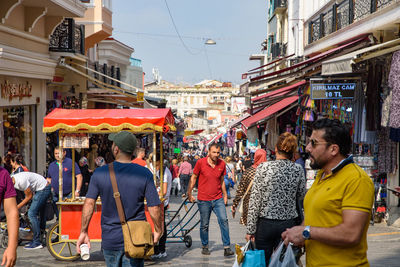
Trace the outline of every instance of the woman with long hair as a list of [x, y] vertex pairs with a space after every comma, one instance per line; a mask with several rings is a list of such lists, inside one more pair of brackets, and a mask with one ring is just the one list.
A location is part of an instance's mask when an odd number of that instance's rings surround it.
[[296, 203], [299, 199], [303, 199], [306, 192], [304, 172], [301, 166], [292, 162], [293, 154], [297, 149], [297, 137], [290, 133], [286, 132], [279, 136], [276, 146], [275, 145], [276, 160], [263, 163], [257, 168], [251, 192], [247, 222], [247, 231], [246, 240], [255, 240], [257, 249], [264, 250], [266, 263], [269, 262], [272, 252], [278, 245], [281, 239], [281, 233], [287, 229], [296, 225], [296, 219], [299, 215], [296, 208]]
[[[255, 153], [254, 158], [254, 163], [250, 168], [246, 169], [239, 183], [235, 198], [234, 197], [232, 208], [231, 207], [232, 212], [232, 216], [235, 216], [236, 210], [241, 199], [243, 202], [243, 212], [240, 219], [240, 224], [247, 225], [247, 217], [250, 195], [252, 185], [251, 182], [253, 181], [256, 171], [257, 167], [262, 163], [267, 161], [267, 155], [266, 151], [262, 149], [258, 149]], [[247, 190], [247, 194], [245, 194]]]

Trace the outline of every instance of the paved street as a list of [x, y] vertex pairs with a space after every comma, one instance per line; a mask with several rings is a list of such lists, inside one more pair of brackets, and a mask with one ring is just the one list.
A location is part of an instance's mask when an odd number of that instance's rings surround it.
[[[203, 256], [200, 252], [201, 245], [199, 235], [199, 226], [190, 234], [193, 240], [192, 248], [186, 248], [185, 243], [179, 243], [167, 244], [167, 258], [155, 262], [149, 261], [145, 261], [145, 266], [216, 266], [220, 267], [225, 266], [232, 266], [234, 257], [224, 258], [223, 253], [223, 249], [216, 217], [212, 214], [210, 226], [210, 244], [211, 256]], [[388, 227], [383, 224], [376, 224], [370, 227], [368, 239], [369, 244], [368, 257], [372, 266], [383, 266], [381, 267], [399, 266], [400, 258], [400, 228]], [[39, 267], [46, 266], [105, 266], [100, 250], [100, 243], [93, 243], [91, 251], [91, 258], [87, 263], [80, 260], [72, 262], [64, 262], [55, 260], [50, 254], [46, 248], [40, 250], [28, 251], [24, 250], [21, 245], [18, 249], [18, 257], [17, 266], [35, 266]], [[245, 230], [243, 226], [239, 225], [238, 218], [232, 219], [231, 214], [228, 212], [231, 240], [232, 244], [237, 243], [244, 243]], [[171, 209], [176, 209], [181, 198], [173, 197], [172, 200]]]

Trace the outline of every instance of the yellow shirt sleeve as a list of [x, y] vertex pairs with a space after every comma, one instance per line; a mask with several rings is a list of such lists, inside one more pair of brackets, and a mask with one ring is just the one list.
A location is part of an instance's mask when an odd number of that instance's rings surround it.
[[357, 210], [367, 212], [371, 212], [372, 207], [374, 199], [374, 186], [370, 178], [360, 173], [359, 177], [352, 177], [346, 187], [343, 198], [342, 205], [342, 209], [353, 210]]

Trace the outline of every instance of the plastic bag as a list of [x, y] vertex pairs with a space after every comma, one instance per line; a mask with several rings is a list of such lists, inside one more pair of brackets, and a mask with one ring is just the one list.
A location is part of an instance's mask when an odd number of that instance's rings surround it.
[[291, 242], [285, 249], [285, 247], [284, 242], [282, 241], [272, 255], [270, 261], [269, 267], [298, 267], [293, 251]]
[[237, 244], [235, 246], [235, 250], [236, 254], [235, 257], [235, 261], [232, 267], [241, 267], [244, 257], [245, 253], [249, 248], [250, 242], [252, 241], [249, 241], [243, 246], [242, 247]]

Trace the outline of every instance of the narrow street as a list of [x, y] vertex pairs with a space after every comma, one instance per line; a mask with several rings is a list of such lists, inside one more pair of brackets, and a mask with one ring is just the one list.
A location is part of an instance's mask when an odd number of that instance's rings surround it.
[[[211, 256], [205, 256], [201, 254], [201, 244], [199, 234], [199, 225], [190, 233], [193, 240], [192, 248], [187, 248], [184, 243], [167, 243], [167, 257], [163, 259], [155, 261], [145, 261], [145, 266], [171, 266], [175, 267], [182, 266], [200, 266], [205, 267], [209, 266], [228, 267], [232, 266], [234, 261], [234, 257], [225, 258], [223, 255], [223, 248], [216, 216], [212, 214], [210, 225], [210, 244]], [[371, 266], [382, 267], [392, 267], [399, 266], [400, 258], [400, 228], [389, 227], [382, 223], [369, 226], [368, 243], [368, 256]], [[91, 256], [90, 260], [86, 262], [79, 260], [72, 262], [64, 262], [54, 259], [46, 248], [30, 251], [23, 250], [23, 246], [19, 246], [18, 251], [18, 258], [16, 266], [26, 267], [31, 266], [41, 267], [48, 266], [105, 266], [99, 243], [92, 243]], [[238, 217], [232, 218], [229, 205], [227, 208], [229, 221], [230, 233], [232, 249], [235, 243], [244, 244], [245, 228], [239, 224]], [[173, 196], [171, 199], [170, 209], [177, 209], [180, 204], [181, 198]], [[303, 255], [302, 262], [305, 260]], [[230, 204], [233, 202], [229, 200]]]

